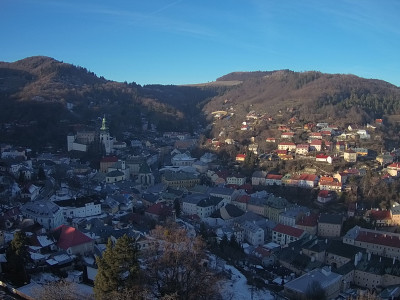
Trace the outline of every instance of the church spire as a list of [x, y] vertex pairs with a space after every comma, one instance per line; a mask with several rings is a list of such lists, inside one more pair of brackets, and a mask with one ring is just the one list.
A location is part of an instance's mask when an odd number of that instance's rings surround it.
[[107, 130], [106, 123], [105, 115], [104, 114], [102, 121], [102, 125], [100, 129], [101, 130]]

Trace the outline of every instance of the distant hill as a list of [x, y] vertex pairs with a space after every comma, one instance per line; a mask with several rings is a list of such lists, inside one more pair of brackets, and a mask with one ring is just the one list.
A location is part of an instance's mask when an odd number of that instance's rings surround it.
[[343, 124], [348, 122], [363, 123], [370, 121], [375, 118], [380, 118], [392, 115], [400, 114], [400, 88], [381, 80], [359, 78], [353, 75], [333, 74], [326, 74], [314, 71], [306, 72], [295, 72], [288, 70], [280, 70], [269, 72], [234, 72], [221, 77], [217, 81], [236, 80], [242, 83], [230, 87], [221, 96], [216, 97], [204, 107], [207, 112], [219, 110], [224, 110], [228, 107], [233, 109], [238, 114], [243, 115], [252, 110], [273, 116], [279, 113], [288, 112], [306, 121], [329, 120]]
[[[47, 57], [37, 56], [23, 59], [12, 63], [0, 62], [0, 119], [2, 124], [0, 142], [13, 142], [27, 145], [31, 143], [38, 147], [50, 141], [59, 146], [65, 146], [65, 135], [71, 130], [70, 125], [79, 123], [96, 127], [99, 118], [106, 113], [112, 133], [119, 134], [125, 131], [141, 131], [142, 119], [146, 119], [161, 131], [179, 130], [192, 131], [201, 124], [205, 125], [205, 118], [210, 118], [212, 111], [224, 110], [234, 113], [235, 117], [231, 118], [229, 126], [233, 127], [241, 123], [248, 112], [255, 111], [260, 114], [275, 116], [282, 116], [282, 120], [295, 116], [300, 122], [325, 121], [339, 125], [350, 123], [364, 124], [376, 118], [383, 118], [397, 126], [400, 113], [400, 88], [380, 80], [366, 79], [352, 75], [328, 74], [313, 71], [307, 72], [295, 72], [288, 70], [245, 72], [234, 72], [223, 76], [212, 82], [185, 86], [163, 85], [151, 85], [141, 86], [135, 83], [110, 81], [91, 72], [83, 67], [76, 66]], [[7, 130], [8, 124], [19, 124], [12, 130]]]
[[38, 144], [42, 144], [47, 140], [51, 140], [59, 144], [65, 143], [65, 134], [69, 131], [68, 124], [81, 123], [96, 126], [95, 121], [105, 113], [110, 123], [111, 131], [120, 132], [127, 130], [140, 130], [142, 117], [146, 119], [157, 126], [159, 130], [189, 130], [193, 128], [193, 115], [198, 116], [200, 109], [195, 113], [198, 103], [216, 94], [210, 91], [206, 91], [194, 87], [142, 86], [132, 83], [110, 81], [98, 76], [84, 68], [61, 62], [49, 57], [37, 56], [23, 59], [12, 63], [0, 62], [0, 120], [5, 123], [34, 124], [30, 126], [31, 133], [23, 132], [12, 133], [7, 139], [4, 134], [2, 141], [22, 140], [21, 143], [34, 141]]

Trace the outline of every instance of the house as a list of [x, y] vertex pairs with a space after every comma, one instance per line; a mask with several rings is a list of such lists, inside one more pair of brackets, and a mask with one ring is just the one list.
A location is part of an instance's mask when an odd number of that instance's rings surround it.
[[307, 299], [307, 294], [309, 287], [315, 283], [319, 286], [324, 290], [326, 299], [335, 299], [339, 294], [341, 290], [342, 275], [331, 271], [331, 267], [326, 266], [324, 267], [315, 269], [285, 284], [283, 294], [290, 299]]
[[296, 221], [305, 215], [309, 215], [311, 213], [310, 212], [309, 208], [302, 206], [296, 205], [286, 209], [282, 212], [280, 214], [279, 219], [279, 223], [290, 226], [295, 227], [296, 225]]
[[265, 217], [272, 221], [277, 222], [278, 224], [279, 221], [280, 213], [291, 206], [291, 204], [286, 199], [281, 197], [277, 197], [271, 194], [272, 195], [269, 195], [265, 204]]
[[291, 142], [282, 142], [278, 144], [278, 150], [284, 150], [291, 151], [295, 151], [296, 147], [296, 144]]
[[266, 142], [269, 143], [275, 143], [276, 142], [276, 138], [270, 137], [268, 138], [266, 138]]
[[283, 246], [287, 245], [302, 238], [306, 234], [304, 230], [290, 226], [281, 224], [277, 224], [272, 230], [272, 240], [273, 242]]
[[266, 200], [262, 198], [252, 197], [251, 196], [247, 203], [247, 211], [250, 211], [262, 216], [264, 215], [265, 211], [265, 206]]
[[392, 211], [390, 210], [371, 210], [367, 212], [366, 216], [366, 220], [370, 222], [376, 226], [376, 227], [387, 226], [391, 226], [392, 224]]
[[190, 153], [186, 152], [181, 154], [176, 154], [176, 155], [172, 157], [171, 162], [173, 166], [192, 166], [196, 158], [191, 157]]
[[347, 149], [349, 150], [344, 151], [344, 160], [348, 162], [356, 162], [357, 160], [357, 153], [351, 149]]
[[265, 185], [282, 185], [282, 179], [283, 175], [277, 174], [267, 174], [265, 181]]
[[238, 173], [236, 174], [232, 174], [226, 177], [226, 183], [230, 185], [244, 185], [246, 182], [246, 178], [245, 176]]
[[335, 147], [336, 151], [341, 152], [342, 152], [346, 150], [346, 142], [344, 141], [337, 141], [335, 145]]
[[57, 247], [61, 249], [66, 251], [68, 254], [73, 255], [79, 254], [83, 255], [86, 254], [93, 254], [94, 250], [94, 240], [90, 238], [77, 229], [66, 225], [62, 225], [52, 230], [52, 236], [55, 238]]
[[297, 178], [299, 187], [312, 188], [317, 186], [319, 178], [318, 175], [312, 174], [303, 173]]
[[323, 141], [318, 139], [315, 139], [310, 142], [310, 150], [313, 151], [322, 151], [323, 149]]
[[317, 202], [324, 205], [334, 200], [335, 198], [335, 193], [329, 190], [321, 190], [318, 194], [317, 198]]
[[394, 159], [392, 155], [389, 153], [383, 153], [385, 154], [381, 154], [376, 157], [376, 161], [377, 161], [383, 166], [387, 165], [388, 164], [392, 164]]
[[332, 164], [332, 157], [324, 154], [317, 154], [316, 157], [316, 161], [319, 162], [326, 162], [330, 164]]
[[341, 191], [342, 189], [342, 183], [340, 182], [335, 178], [334, 177], [322, 176], [320, 179], [318, 184], [321, 190], [336, 191]]
[[202, 219], [210, 216], [217, 210], [221, 208], [224, 204], [224, 199], [219, 197], [211, 196], [210, 197], [200, 200], [197, 204], [197, 215]]
[[387, 166], [387, 172], [392, 176], [398, 177], [397, 176], [399, 175], [400, 167], [400, 163], [396, 162], [397, 163], [393, 163]]
[[317, 231], [318, 220], [318, 216], [315, 214], [310, 214], [308, 215], [303, 215], [298, 219], [296, 221], [295, 227], [303, 230], [306, 232], [311, 235], [316, 235]]
[[254, 246], [264, 245], [264, 230], [256, 224], [252, 222], [246, 221], [241, 225], [241, 226], [244, 231], [244, 239], [250, 244]]
[[318, 220], [318, 235], [324, 237], [339, 237], [341, 236], [341, 232], [343, 221], [343, 216], [338, 214], [335, 214], [321, 213]]
[[253, 186], [258, 185], [266, 185], [266, 182], [267, 172], [263, 171], [255, 171], [252, 175], [251, 181], [252, 179], [252, 184]]
[[199, 193], [193, 193], [188, 195], [182, 199], [182, 213], [186, 215], [193, 215], [197, 214], [197, 204], [202, 200], [207, 198], [209, 197], [205, 194]]
[[152, 205], [145, 210], [145, 215], [157, 221], [165, 221], [168, 219], [174, 220], [175, 218], [175, 213], [171, 207], [162, 202], [159, 202]]
[[311, 132], [309, 135], [309, 140], [311, 141], [317, 139], [322, 140], [322, 133], [320, 132]]
[[235, 161], [236, 160], [238, 162], [244, 162], [246, 157], [246, 154], [237, 154], [236, 157]]
[[251, 143], [248, 147], [248, 150], [252, 152], [257, 155], [258, 153], [258, 149], [259, 147], [257, 143], [253, 143], [252, 145]]
[[309, 151], [309, 144], [297, 144], [296, 147], [296, 154], [305, 155], [307, 155]]
[[284, 132], [281, 134], [281, 138], [284, 139], [293, 139], [294, 135], [294, 132]]
[[28, 202], [21, 206], [21, 211], [24, 217], [33, 220], [41, 225], [45, 228], [49, 230], [59, 226], [64, 223], [64, 217], [62, 208], [56, 204], [50, 201], [44, 200], [40, 200], [32, 202]]
[[209, 195], [212, 196], [219, 197], [224, 199], [224, 204], [226, 204], [230, 203], [236, 199], [239, 195], [239, 191], [237, 191], [237, 190], [224, 187], [214, 187], [209, 190]]

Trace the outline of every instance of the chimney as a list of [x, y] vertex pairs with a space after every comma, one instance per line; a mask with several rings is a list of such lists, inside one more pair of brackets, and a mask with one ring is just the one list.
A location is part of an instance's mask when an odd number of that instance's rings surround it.
[[392, 264], [394, 265], [396, 260], [395, 256], [394, 258], [393, 256], [393, 260]]

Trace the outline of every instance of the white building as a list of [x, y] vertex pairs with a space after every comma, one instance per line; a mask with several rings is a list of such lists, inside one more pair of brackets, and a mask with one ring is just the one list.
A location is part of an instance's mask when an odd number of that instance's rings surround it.
[[62, 208], [63, 212], [64, 218], [88, 217], [97, 215], [101, 214], [101, 204], [99, 199], [93, 199], [89, 197], [82, 197], [82, 198], [57, 201], [56, 204]]
[[50, 230], [64, 224], [64, 219], [63, 210], [56, 204], [50, 201], [42, 200], [33, 202], [29, 202], [21, 206], [21, 211], [24, 217], [27, 218], [32, 219], [41, 225], [45, 228]]
[[254, 246], [263, 245], [264, 243], [264, 230], [256, 224], [248, 221], [246, 221], [240, 226], [243, 228], [244, 232], [244, 239], [250, 244]]

